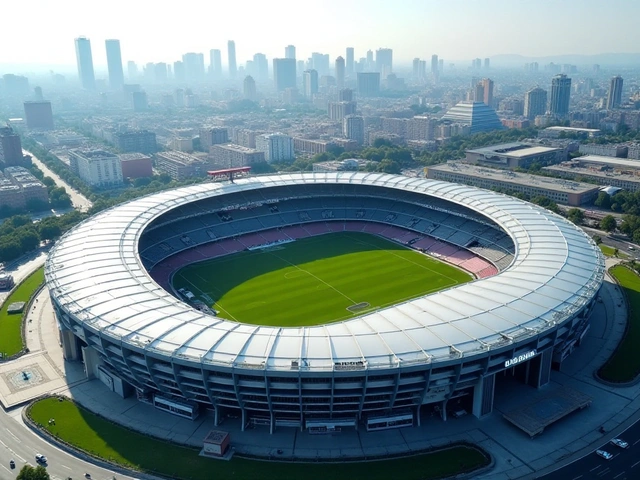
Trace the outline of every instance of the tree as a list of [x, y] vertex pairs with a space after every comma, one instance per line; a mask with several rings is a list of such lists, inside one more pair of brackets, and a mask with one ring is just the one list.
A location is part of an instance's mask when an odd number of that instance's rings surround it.
[[577, 208], [571, 208], [567, 213], [567, 218], [572, 222], [577, 225], [583, 224], [582, 223], [584, 219], [584, 213], [581, 209]]
[[17, 477], [16, 476], [17, 480], [50, 480], [50, 476], [47, 471], [43, 466], [39, 465], [36, 467], [27, 464], [22, 467]]
[[380, 172], [393, 174], [397, 174], [401, 173], [401, 169], [400, 165], [396, 162], [388, 159], [383, 159], [385, 160], [380, 161], [377, 166], [377, 170]]
[[610, 232], [614, 231], [616, 229], [617, 225], [616, 218], [611, 215], [607, 215], [601, 220], [600, 224], [600, 228], [605, 231]]
[[600, 207], [604, 209], [608, 209], [611, 208], [611, 199], [610, 195], [605, 192], [600, 192], [598, 195], [597, 199], [594, 201], [594, 205]]

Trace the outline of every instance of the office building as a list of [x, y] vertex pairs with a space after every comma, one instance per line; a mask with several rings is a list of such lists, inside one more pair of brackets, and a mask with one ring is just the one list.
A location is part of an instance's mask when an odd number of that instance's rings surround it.
[[382, 74], [388, 74], [392, 72], [392, 61], [393, 53], [392, 49], [386, 48], [381, 48], [376, 51], [376, 71]]
[[153, 154], [157, 149], [156, 134], [145, 130], [137, 130], [139, 131], [120, 132], [114, 134], [114, 143], [120, 152], [125, 153], [140, 152], [138, 153]]
[[220, 79], [222, 75], [221, 50], [217, 49], [210, 49], [210, 61], [209, 70], [211, 75], [213, 79]]
[[250, 76], [246, 76], [243, 82], [243, 95], [244, 99], [252, 101], [256, 101], [257, 97], [256, 83], [252, 76], [248, 75]]
[[438, 54], [433, 54], [431, 60], [431, 73], [433, 77], [437, 77], [439, 72], [439, 65]]
[[260, 53], [256, 53], [253, 57], [253, 74], [255, 75], [254, 79], [261, 83], [266, 83], [268, 80], [269, 71], [268, 66], [268, 61], [266, 55]]
[[336, 85], [338, 89], [343, 89], [345, 86], [345, 77], [346, 73], [345, 71], [346, 67], [344, 57], [338, 56], [335, 61]]
[[474, 134], [476, 133], [502, 129], [504, 128], [494, 109], [481, 102], [469, 102], [463, 101], [450, 109], [441, 119], [456, 124], [465, 125], [469, 126], [469, 134]]
[[293, 144], [293, 140], [290, 136], [279, 133], [273, 133], [271, 134], [265, 134], [256, 136], [256, 150], [263, 152], [264, 154], [265, 161], [269, 163], [276, 162], [291, 161], [295, 159]]
[[201, 53], [194, 53], [187, 53], [182, 56], [182, 62], [184, 66], [184, 71], [187, 82], [193, 82], [198, 83], [204, 81], [205, 73], [204, 55]]
[[136, 91], [132, 93], [132, 103], [134, 112], [143, 112], [148, 110], [148, 104], [147, 95], [145, 91]]
[[155, 162], [157, 170], [167, 174], [173, 179], [179, 181], [194, 177], [202, 177], [207, 175], [207, 171], [210, 169], [211, 165], [206, 159], [182, 152], [169, 150], [156, 153], [155, 158]]
[[338, 93], [339, 98], [337, 99], [340, 101], [347, 101], [349, 102], [354, 101], [353, 90], [348, 88], [344, 88], [346, 89], [341, 89]]
[[483, 98], [476, 101], [483, 101], [487, 106], [493, 107], [493, 96], [494, 84], [493, 80], [488, 78], [484, 78], [481, 82], [483, 89]]
[[124, 77], [122, 59], [121, 54], [120, 41], [116, 39], [109, 39], [105, 41], [107, 60], [109, 83], [112, 90], [120, 90], [124, 83]]
[[250, 166], [252, 164], [266, 161], [264, 152], [251, 148], [233, 144], [223, 144], [221, 145], [213, 145], [209, 151], [209, 157], [213, 166], [220, 169]]
[[289, 46], [285, 47], [285, 58], [290, 59], [296, 59], [296, 49], [294, 45], [287, 45]]
[[329, 55], [316, 52], [313, 52], [311, 59], [311, 68], [316, 70], [320, 76], [328, 75], [330, 74], [330, 70]]
[[587, 155], [594, 155], [607, 157], [630, 158], [634, 157], [628, 155], [630, 149], [628, 145], [620, 144], [607, 144], [587, 143], [585, 144], [580, 144], [578, 149], [579, 153]]
[[524, 116], [533, 121], [537, 115], [545, 115], [547, 107], [547, 91], [539, 87], [535, 87], [526, 92], [524, 103]]
[[75, 38], [76, 58], [79, 78], [83, 89], [88, 90], [95, 90], [96, 87], [90, 40], [84, 37]]
[[406, 140], [423, 141], [431, 141], [435, 139], [435, 131], [438, 123], [437, 119], [426, 116], [415, 116], [406, 122], [406, 131], [405, 136]]
[[86, 183], [91, 186], [98, 187], [114, 187], [123, 184], [123, 178], [120, 158], [115, 154], [102, 150], [97, 149], [93, 150], [89, 149], [77, 149], [69, 151], [70, 169]]
[[360, 116], [354, 115], [348, 115], [343, 118], [343, 135], [347, 138], [351, 140], [355, 140], [358, 144], [360, 146], [364, 144], [365, 139], [364, 118]]
[[200, 129], [199, 134], [201, 147], [204, 151], [208, 152], [212, 145], [229, 143], [229, 137], [227, 128], [221, 127], [206, 127]]
[[44, 100], [43, 91], [41, 87], [40, 86], [36, 86], [35, 88], [34, 86], [34, 97], [36, 101], [42, 101]]
[[280, 58], [278, 59], [273, 59], [274, 82], [276, 90], [280, 92], [288, 88], [296, 88], [296, 63], [295, 59], [286, 59]]
[[568, 182], [564, 180], [514, 172], [510, 171], [494, 170], [483, 167], [456, 162], [450, 162], [445, 164], [428, 167], [426, 176], [430, 179], [439, 180], [474, 186], [486, 189], [505, 191], [512, 194], [517, 193], [524, 194], [531, 198], [539, 196], [543, 196], [563, 205], [578, 206], [590, 204], [598, 195], [599, 189], [596, 185], [574, 182]]
[[137, 64], [133, 61], [128, 61], [127, 64], [127, 73], [129, 82], [131, 82], [137, 79], [138, 75], [138, 69]]
[[620, 76], [613, 76], [610, 82], [610, 86], [607, 98], [607, 109], [610, 110], [618, 108], [621, 104], [622, 98], [623, 78]]
[[22, 150], [21, 140], [19, 135], [13, 131], [12, 127], [0, 127], [0, 159], [4, 164], [6, 166], [22, 166], [25, 162]]
[[358, 95], [365, 97], [372, 97], [377, 96], [380, 92], [380, 72], [357, 72], [357, 91]]
[[236, 52], [235, 43], [233, 40], [228, 40], [228, 69], [230, 78], [235, 79], [237, 74]]
[[139, 153], [128, 153], [119, 155], [122, 173], [123, 178], [129, 178], [133, 179], [138, 178], [147, 178], [153, 176], [152, 165], [152, 159], [150, 156]]
[[508, 169], [522, 168], [526, 169], [535, 163], [543, 166], [557, 164], [564, 160], [566, 154], [562, 148], [549, 147], [518, 142], [501, 144], [466, 150], [464, 162], [468, 163]]
[[347, 47], [346, 50], [346, 74], [349, 75], [353, 75], [354, 71], [354, 48], [352, 47]]
[[349, 115], [354, 115], [356, 112], [356, 102], [351, 102], [343, 101], [341, 102], [329, 102], [328, 107], [328, 115], [331, 120], [336, 121], [342, 122], [345, 117]]
[[318, 79], [318, 72], [315, 70], [308, 70], [303, 73], [303, 89], [305, 97], [312, 98], [313, 95], [318, 93], [319, 86]]
[[567, 115], [569, 111], [569, 107], [571, 88], [571, 79], [564, 74], [558, 74], [552, 78], [551, 96], [549, 110], [552, 115], [562, 116]]
[[25, 117], [28, 129], [33, 130], [54, 130], [54, 124], [51, 103], [50, 101], [26, 101], [24, 104]]

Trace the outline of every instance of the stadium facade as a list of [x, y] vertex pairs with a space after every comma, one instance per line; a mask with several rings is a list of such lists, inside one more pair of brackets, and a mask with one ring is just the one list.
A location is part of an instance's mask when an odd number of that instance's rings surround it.
[[[242, 425], [294, 426], [320, 432], [360, 424], [371, 430], [418, 424], [428, 411], [438, 410], [445, 418], [450, 406], [462, 399], [477, 418], [492, 413], [496, 379], [507, 374], [537, 388], [549, 382], [552, 365], [558, 367], [581, 340], [589, 326], [589, 317], [603, 279], [605, 265], [600, 250], [579, 228], [545, 209], [501, 194], [446, 182], [373, 173], [333, 172], [244, 178], [234, 183], [207, 183], [154, 194], [104, 211], [67, 232], [50, 252], [45, 268], [46, 280], [59, 324], [65, 358], [85, 361], [86, 372], [123, 394], [132, 386], [140, 397], [176, 414], [193, 418], [199, 409], [212, 409], [217, 425], [226, 414], [242, 417]], [[344, 230], [378, 233], [388, 228], [410, 233], [401, 240], [410, 247], [433, 240], [444, 246], [439, 250], [479, 259], [492, 266], [474, 281], [333, 324], [295, 328], [283, 328], [243, 324], [219, 318], [171, 290], [167, 281], [172, 259], [197, 253], [201, 261], [212, 248], [229, 252], [267, 240]]]

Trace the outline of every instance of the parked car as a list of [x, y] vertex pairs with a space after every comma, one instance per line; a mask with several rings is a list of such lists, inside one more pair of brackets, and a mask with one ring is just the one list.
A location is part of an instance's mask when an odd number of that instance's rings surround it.
[[621, 439], [617, 438], [612, 438], [614, 439], [611, 439], [610, 443], [621, 448], [625, 448], [625, 449], [629, 447], [629, 444], [625, 441]]
[[610, 453], [606, 451], [602, 450], [596, 450], [596, 454], [603, 458], [607, 460], [611, 460], [613, 457], [614, 456]]

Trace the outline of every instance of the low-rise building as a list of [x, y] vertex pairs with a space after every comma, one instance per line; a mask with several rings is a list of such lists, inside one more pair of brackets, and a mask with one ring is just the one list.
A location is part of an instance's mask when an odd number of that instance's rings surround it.
[[324, 172], [347, 171], [357, 171], [361, 168], [364, 168], [368, 161], [363, 159], [346, 159], [342, 160], [335, 160], [331, 161], [314, 163], [313, 166], [313, 172]]
[[508, 143], [467, 150], [465, 153], [466, 157], [465, 162], [473, 164], [487, 165], [495, 167], [512, 169], [517, 168], [529, 168], [532, 164], [536, 163], [542, 166], [556, 164], [564, 160], [562, 149], [558, 148], [515, 142], [516, 143]]
[[294, 146], [294, 151], [302, 153], [315, 154], [322, 153], [326, 152], [328, 147], [335, 145], [335, 143], [331, 141], [314, 139], [298, 138], [293, 138]]
[[503, 191], [510, 194], [521, 193], [530, 197], [543, 196], [563, 205], [576, 206], [588, 204], [594, 201], [599, 192], [599, 188], [595, 185], [559, 179], [514, 172], [510, 170], [495, 169], [458, 162], [450, 162], [445, 164], [429, 167], [425, 170], [427, 178], [475, 186], [481, 188]]
[[69, 151], [70, 169], [90, 186], [101, 187], [114, 187], [122, 184], [123, 178], [120, 158], [116, 154], [102, 150], [96, 149], [77, 149]]
[[265, 153], [255, 149], [233, 144], [225, 144], [223, 145], [214, 145], [210, 147], [209, 154], [210, 161], [214, 168], [230, 168], [250, 166], [252, 164], [265, 161]]
[[150, 177], [153, 175], [152, 164], [152, 159], [150, 156], [139, 153], [128, 153], [124, 154], [120, 154], [119, 157], [121, 162], [121, 166], [123, 178], [132, 178], [130, 179]]
[[138, 152], [148, 154], [154, 154], [157, 150], [156, 134], [145, 130], [140, 130], [138, 131], [120, 132], [113, 135], [113, 141], [120, 152], [125, 153], [129, 153]]
[[14, 166], [5, 168], [4, 175], [0, 172], [0, 205], [6, 205], [12, 208], [19, 209], [24, 208], [28, 205], [30, 200], [36, 200], [48, 205], [48, 192], [47, 187], [28, 170], [23, 167]]
[[626, 145], [614, 144], [581, 144], [579, 147], [579, 152], [583, 154], [590, 155], [609, 156], [611, 157], [626, 158], [629, 150], [629, 147]]
[[[542, 138], [558, 138], [564, 133], [565, 135], [570, 134], [581, 136], [585, 138], [591, 138], [599, 136], [602, 132], [598, 129], [571, 127], [555, 126], [551, 126], [546, 128], [538, 133], [538, 136]], [[536, 126], [538, 126], [537, 117], [536, 119]]]
[[156, 153], [155, 158], [155, 162], [157, 170], [170, 175], [172, 179], [180, 181], [189, 178], [206, 176], [208, 170], [210, 169], [211, 163], [204, 158], [182, 152], [174, 151], [164, 151]]

